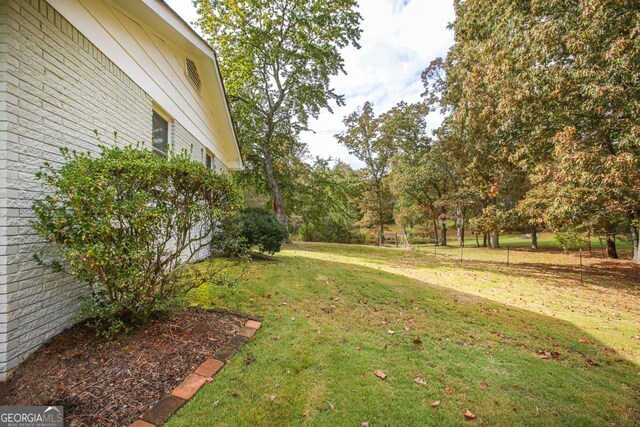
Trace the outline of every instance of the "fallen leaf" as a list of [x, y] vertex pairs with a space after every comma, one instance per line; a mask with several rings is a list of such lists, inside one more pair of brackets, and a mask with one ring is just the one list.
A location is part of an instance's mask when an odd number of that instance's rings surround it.
[[560, 353], [556, 351], [551, 352], [547, 350], [543, 349], [541, 349], [540, 351], [539, 349], [540, 358], [543, 359], [558, 359], [560, 355]]
[[368, 421], [364, 421], [361, 423], [361, 427], [369, 427], [369, 423]]
[[444, 391], [445, 391], [446, 394], [452, 394], [453, 392], [453, 390], [451, 389], [452, 388], [446, 387]]
[[585, 360], [586, 363], [591, 366], [599, 366], [599, 363], [588, 357], [586, 357]]
[[582, 344], [587, 343], [589, 342], [589, 341], [585, 339], [579, 339], [578, 342], [580, 343], [584, 343]]
[[436, 407], [440, 406], [440, 401], [436, 401], [432, 403], [431, 406], [432, 407]]
[[464, 415], [465, 419], [467, 419], [472, 420], [476, 418], [476, 415], [472, 413], [472, 412], [467, 409]]
[[422, 341], [418, 338], [416, 339], [414, 339], [413, 342], [415, 344], [422, 344]]
[[274, 395], [272, 395], [269, 397], [270, 401], [274, 401], [276, 398], [276, 396]]
[[414, 380], [415, 383], [422, 386], [426, 385], [426, 382], [420, 377], [415, 377]]
[[390, 329], [386, 332], [391, 335], [395, 334], [395, 331], [394, 331]]
[[384, 379], [386, 378], [386, 374], [382, 371], [380, 370], [376, 370], [375, 373], [376, 376], [382, 379]]
[[489, 383], [485, 380], [483, 380], [480, 384], [482, 388], [482, 389], [487, 390], [489, 387]]

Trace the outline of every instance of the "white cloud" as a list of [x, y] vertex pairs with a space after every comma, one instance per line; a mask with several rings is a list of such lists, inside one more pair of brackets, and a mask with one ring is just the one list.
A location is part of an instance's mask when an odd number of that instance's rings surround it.
[[[363, 33], [360, 41], [361, 49], [347, 48], [343, 52], [347, 74], [334, 77], [332, 83], [337, 92], [345, 95], [346, 106], [333, 108], [334, 114], [324, 111], [316, 120], [311, 120], [310, 127], [315, 131], [304, 133], [301, 137], [309, 146], [310, 153], [314, 156], [339, 158], [355, 166], [361, 165], [346, 149], [335, 141], [334, 135], [343, 129], [342, 118], [368, 100], [374, 103], [375, 112], [382, 113], [400, 101], [417, 102], [423, 89], [419, 74], [435, 57], [444, 56], [453, 42], [453, 34], [446, 26], [454, 20], [453, 0], [360, 0], [360, 11], [363, 17], [362, 27]], [[188, 22], [196, 21], [197, 15], [190, 0], [165, 0]], [[438, 119], [429, 119], [430, 127], [438, 126]]]

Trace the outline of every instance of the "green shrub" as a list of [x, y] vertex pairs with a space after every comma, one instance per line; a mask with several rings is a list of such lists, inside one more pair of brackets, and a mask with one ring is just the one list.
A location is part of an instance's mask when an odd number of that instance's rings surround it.
[[145, 148], [128, 146], [124, 148], [102, 148], [99, 156], [62, 149], [65, 163], [59, 170], [48, 164], [36, 175], [48, 191], [48, 195], [32, 205], [37, 217], [32, 224], [38, 233], [57, 248], [62, 261], [48, 261], [47, 265], [67, 272], [90, 286], [91, 291], [84, 313], [105, 331], [116, 332], [133, 323], [143, 322], [166, 308], [191, 289], [212, 278], [189, 262], [211, 244], [213, 227], [231, 216], [237, 208], [239, 195], [229, 176], [216, 173], [191, 160], [186, 153], [162, 157]]
[[257, 247], [260, 252], [272, 254], [280, 251], [282, 242], [287, 237], [287, 230], [277, 219], [273, 214], [266, 210], [261, 208], [247, 208], [240, 211], [239, 218], [239, 223], [241, 230], [241, 235], [247, 247]]
[[561, 248], [566, 252], [573, 249], [579, 249], [588, 246], [589, 243], [587, 238], [584, 233], [581, 233], [575, 230], [568, 230], [555, 233], [555, 238]]
[[238, 253], [243, 253], [253, 248], [257, 248], [260, 252], [265, 253], [273, 254], [280, 251], [282, 242], [287, 236], [287, 230], [277, 219], [273, 214], [262, 208], [246, 208], [241, 210], [235, 218], [229, 218], [221, 224], [221, 229], [224, 231], [218, 235], [213, 244], [214, 250], [220, 251], [234, 255]]

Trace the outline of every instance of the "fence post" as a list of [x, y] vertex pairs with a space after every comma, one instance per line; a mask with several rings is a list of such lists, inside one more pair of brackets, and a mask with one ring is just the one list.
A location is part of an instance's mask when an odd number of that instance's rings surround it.
[[463, 261], [463, 253], [464, 245], [461, 246], [460, 260], [461, 264]]

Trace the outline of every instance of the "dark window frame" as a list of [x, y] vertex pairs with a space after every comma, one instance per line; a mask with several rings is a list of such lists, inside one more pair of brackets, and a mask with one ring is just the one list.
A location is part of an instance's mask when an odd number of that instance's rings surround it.
[[153, 108], [152, 119], [152, 137], [153, 149], [155, 153], [166, 158], [170, 143], [169, 138], [170, 138], [169, 134], [170, 120], [163, 114], [154, 109]]
[[205, 165], [207, 169], [213, 169], [213, 155], [208, 151], [206, 151], [205, 156]]

